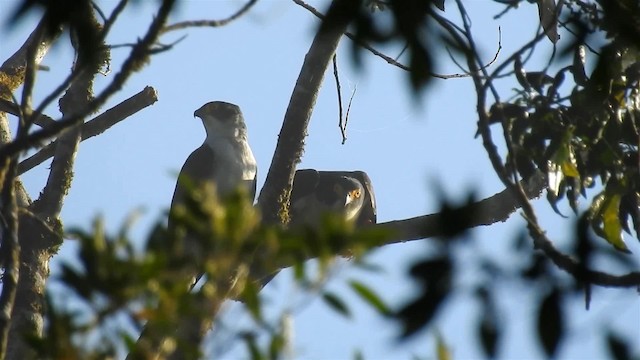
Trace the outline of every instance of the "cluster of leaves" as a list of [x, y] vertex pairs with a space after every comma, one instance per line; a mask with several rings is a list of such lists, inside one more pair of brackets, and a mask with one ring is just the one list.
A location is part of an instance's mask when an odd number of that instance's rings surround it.
[[[263, 314], [259, 292], [267, 275], [284, 266], [294, 266], [297, 281], [304, 288], [316, 290], [319, 286], [303, 263], [310, 258], [318, 258], [321, 274], [326, 273], [336, 253], [361, 254], [385, 237], [370, 231], [357, 231], [338, 217], [328, 216], [319, 229], [304, 228], [287, 230], [277, 226], [265, 226], [260, 223], [260, 216], [242, 191], [220, 203], [212, 188], [191, 188], [184, 206], [178, 206], [171, 214], [173, 226], [168, 230], [160, 221], [149, 235], [146, 247], [140, 251], [135, 249], [129, 236], [133, 218], [115, 235], [110, 235], [99, 218], [90, 231], [75, 229], [68, 232], [69, 237], [79, 240], [78, 264], [64, 264], [58, 282], [69, 290], [63, 302], [49, 301], [46, 316], [46, 328], [42, 337], [29, 339], [39, 356], [50, 358], [103, 358], [125, 349], [138, 351], [136, 341], [130, 332], [132, 327], [138, 331], [153, 324], [157, 336], [172, 339], [178, 325], [186, 318], [213, 317], [217, 311], [204, 309], [203, 305], [216, 306], [231, 298], [243, 301], [258, 326], [257, 330], [240, 334], [253, 358], [277, 358], [284, 350], [284, 333], [281, 327], [268, 324]], [[382, 304], [366, 286], [354, 281], [353, 289], [372, 304]], [[336, 296], [325, 292], [324, 299], [334, 308], [346, 312], [347, 306]], [[257, 336], [265, 331], [272, 338], [265, 350], [260, 348]], [[202, 285], [192, 288], [192, 279], [201, 272], [207, 277]], [[191, 343], [182, 352], [199, 356]], [[91, 345], [86, 339], [100, 339], [98, 347]]]
[[[527, 72], [519, 57], [514, 62], [514, 72], [521, 87], [514, 100], [507, 103], [497, 103], [492, 106], [491, 115], [494, 121], [500, 121], [510, 134], [513, 147], [506, 165], [527, 179], [539, 169], [548, 177], [548, 200], [556, 211], [558, 202], [566, 197], [571, 208], [578, 214], [578, 199], [587, 196], [586, 189], [595, 186], [598, 179], [602, 188], [592, 201], [588, 211], [589, 220], [593, 230], [620, 251], [629, 251], [623, 240], [623, 230], [631, 234], [628, 219], [632, 221], [636, 236], [640, 236], [640, 181], [638, 145], [640, 136], [640, 49], [636, 43], [629, 43], [619, 36], [601, 47], [595, 55], [597, 62], [593, 70], [587, 75], [585, 63], [585, 45], [573, 44], [568, 48], [573, 50], [573, 61], [552, 74], [548, 69]], [[598, 10], [599, 17], [594, 18], [592, 7], [582, 11], [584, 18], [594, 20], [581, 28], [586, 32], [611, 36], [611, 32], [607, 30], [607, 11]], [[635, 13], [615, 22], [638, 21], [640, 17]], [[573, 83], [569, 85], [564, 82], [572, 74]]]
[[[467, 232], [459, 232], [438, 240], [436, 250], [410, 267], [409, 274], [419, 285], [420, 291], [416, 297], [387, 314], [402, 325], [401, 339], [405, 339], [418, 334], [420, 330], [431, 327], [450, 297], [456, 293], [471, 288], [479, 307], [479, 316], [474, 320], [470, 319], [467, 325], [475, 327], [478, 342], [487, 358], [499, 358], [501, 346], [506, 335], [506, 311], [498, 300], [505, 297], [505, 291], [513, 291], [513, 285], [533, 289], [537, 298], [535, 312], [535, 328], [531, 329], [545, 355], [549, 358], [557, 356], [562, 343], [570, 339], [568, 303], [578, 301], [583, 294], [590, 293], [589, 285], [575, 278], [564, 276], [543, 253], [531, 253], [527, 236], [523, 233], [515, 239], [509, 257], [522, 260], [513, 265], [505, 265], [490, 256], [485, 256], [480, 253], [472, 259], [464, 257], [464, 265], [458, 257], [457, 248], [474, 246]], [[635, 260], [609, 246], [598, 243], [587, 229], [589, 222], [584, 215], [575, 225], [575, 231], [578, 235], [570, 245], [573, 255], [587, 266], [596, 259], [610, 261], [626, 271], [632, 271], [639, 266]], [[633, 340], [623, 337], [610, 329], [601, 334], [613, 359], [632, 359], [631, 351]], [[465, 285], [463, 290], [458, 284], [463, 269], [474, 268], [478, 269], [476, 278], [472, 284]], [[443, 220], [445, 226], [459, 224], [465, 220], [453, 215]], [[453, 210], [448, 213], [456, 214], [455, 209], [465, 207], [445, 203], [442, 208]], [[590, 294], [585, 301], [589, 308]]]

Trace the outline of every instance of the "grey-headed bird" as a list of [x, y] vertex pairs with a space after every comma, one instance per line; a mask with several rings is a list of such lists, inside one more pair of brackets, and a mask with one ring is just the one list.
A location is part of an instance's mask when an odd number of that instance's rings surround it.
[[[206, 131], [206, 137], [202, 145], [191, 153], [181, 169], [172, 199], [168, 225], [171, 230], [175, 225], [175, 211], [180, 206], [186, 206], [187, 195], [190, 190], [196, 189], [210, 184], [214, 185], [219, 199], [222, 199], [240, 187], [245, 187], [252, 202], [255, 196], [256, 188], [257, 165], [252, 151], [249, 145], [247, 131], [243, 116], [238, 106], [230, 103], [215, 100], [204, 105], [194, 112], [194, 116], [201, 119]], [[197, 264], [201, 248], [195, 237], [187, 233], [181, 246], [183, 251], [194, 256]], [[196, 282], [202, 275], [198, 275], [195, 279]]]

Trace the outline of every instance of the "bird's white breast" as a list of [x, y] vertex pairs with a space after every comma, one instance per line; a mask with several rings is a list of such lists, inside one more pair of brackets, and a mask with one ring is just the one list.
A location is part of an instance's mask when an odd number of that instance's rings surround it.
[[256, 161], [247, 140], [243, 139], [223, 137], [207, 137], [205, 143], [210, 146], [214, 153], [214, 180], [220, 194], [226, 194], [234, 190], [241, 182], [255, 180], [257, 169]]

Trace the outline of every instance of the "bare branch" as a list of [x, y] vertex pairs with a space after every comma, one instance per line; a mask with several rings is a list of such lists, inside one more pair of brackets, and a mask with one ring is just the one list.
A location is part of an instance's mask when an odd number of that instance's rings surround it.
[[64, 117], [51, 126], [32, 133], [27, 137], [18, 141], [11, 142], [0, 148], [0, 160], [6, 158], [12, 154], [27, 150], [35, 146], [45, 140], [55, 136], [67, 129], [81, 122], [83, 118], [105, 103], [109, 97], [119, 90], [127, 80], [149, 54], [149, 50], [156, 41], [161, 29], [165, 22], [176, 0], [164, 0], [145, 37], [132, 49], [130, 56], [125, 61], [120, 70], [108, 86], [84, 108], [76, 111]]
[[337, 60], [337, 56], [335, 53], [332, 60], [333, 68], [333, 73], [336, 85], [337, 91], [338, 108], [339, 112], [339, 117], [338, 126], [341, 132], [342, 138], [342, 144], [346, 143], [346, 123], [343, 127], [343, 114], [342, 95], [338, 69]]
[[348, 106], [347, 104], [347, 109], [344, 120], [344, 124], [341, 127], [345, 129], [345, 134], [343, 134], [343, 140], [342, 144], [343, 146], [346, 140], [346, 128], [348, 124], [350, 111], [353, 99], [354, 99], [356, 92], [357, 88], [355, 86], [354, 89], [349, 99]]
[[[74, 161], [81, 136], [81, 128], [79, 123], [64, 133], [57, 139], [54, 157], [46, 184], [38, 200], [40, 214], [47, 218], [57, 219], [63, 206], [63, 201], [68, 192], [72, 182]], [[92, 96], [94, 79], [105, 59], [109, 58], [109, 51], [103, 40], [100, 46], [101, 51], [97, 56], [99, 61], [92, 63], [82, 63], [79, 59], [83, 59], [82, 52], [86, 50], [76, 48], [76, 60], [72, 71], [76, 72], [80, 67], [86, 67], [73, 82], [59, 102], [60, 109], [63, 114], [68, 114], [79, 108], [86, 107]], [[88, 3], [84, 3], [84, 9], [83, 20], [89, 29], [94, 29], [97, 33], [101, 27], [95, 16], [95, 9]]]
[[[11, 114], [15, 116], [20, 116], [20, 110], [18, 105], [13, 102], [2, 99], [0, 99], [0, 112], [5, 112]], [[35, 119], [34, 124], [44, 127], [48, 126], [55, 122], [52, 118], [44, 114], [34, 112], [33, 114]]]
[[[157, 94], [154, 88], [148, 86], [140, 92], [136, 94], [91, 120], [82, 125], [81, 136], [81, 141], [97, 136], [116, 124], [143, 109], [151, 105], [157, 101]], [[35, 154], [21, 162], [18, 167], [18, 173], [22, 174], [32, 169], [53, 156], [55, 150], [56, 142], [52, 142]]]
[[161, 31], [161, 35], [162, 34], [172, 31], [184, 29], [192, 27], [220, 27], [226, 25], [231, 22], [237, 19], [249, 11], [257, 2], [257, 0], [249, 0], [246, 4], [235, 13], [229, 17], [225, 19], [219, 20], [209, 20], [187, 21], [181, 22], [164, 27]]

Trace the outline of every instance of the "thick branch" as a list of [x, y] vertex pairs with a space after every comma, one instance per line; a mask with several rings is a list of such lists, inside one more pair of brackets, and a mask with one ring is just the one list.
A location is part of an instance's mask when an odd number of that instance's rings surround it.
[[[451, 215], [450, 218], [463, 219], [469, 219], [465, 224], [455, 224], [462, 229], [468, 229], [480, 226], [486, 226], [505, 221], [520, 207], [518, 196], [511, 189], [506, 189], [490, 197], [455, 210], [455, 214]], [[443, 226], [447, 220], [444, 214], [438, 213], [379, 224], [375, 226], [392, 233], [392, 238], [387, 240], [384, 245], [415, 240], [447, 235]], [[545, 176], [539, 175], [533, 177], [529, 182], [523, 185], [528, 197], [532, 199], [539, 196], [546, 185]]]
[[18, 286], [20, 270], [20, 244], [18, 240], [18, 213], [15, 194], [15, 190], [13, 183], [16, 176], [16, 159], [11, 159], [9, 164], [5, 165], [8, 168], [2, 183], [2, 192], [0, 195], [2, 202], [0, 214], [1, 237], [2, 241], [0, 255], [1, 253], [1, 261], [4, 267], [4, 274], [2, 284], [2, 292], [0, 295], [0, 358], [4, 359], [6, 355], [12, 316]]
[[292, 182], [296, 164], [298, 163], [303, 152], [304, 142], [308, 125], [319, 90], [323, 80], [325, 71], [335, 52], [341, 38], [354, 14], [359, 10], [360, 1], [338, 0], [332, 2], [324, 21], [320, 27], [306, 56], [290, 100], [279, 136], [275, 152], [267, 175], [265, 184], [260, 193], [258, 201], [265, 221], [274, 223], [288, 219], [284, 205], [288, 204], [290, 193], [290, 186]]
[[[73, 170], [74, 162], [81, 136], [81, 128], [79, 124], [61, 135], [57, 141], [54, 157], [46, 184], [38, 200], [39, 213], [44, 217], [54, 219], [58, 218], [63, 205], [64, 198], [68, 193], [73, 176]], [[82, 54], [88, 51], [81, 47], [77, 48], [73, 72], [77, 71], [81, 68], [85, 69], [74, 79], [64, 95], [59, 102], [61, 113], [67, 115], [80, 109], [87, 107], [93, 94], [93, 84], [95, 76], [99, 72], [101, 64], [110, 57], [108, 48], [103, 41], [99, 46], [101, 50], [94, 56], [97, 60], [91, 62], [81, 60], [90, 58], [88, 54]], [[83, 3], [83, 21], [86, 25], [86, 29], [93, 29], [96, 33], [101, 30], [90, 3]]]
[[[106, 111], [100, 115], [82, 125], [81, 132], [81, 141], [99, 135], [111, 127], [141, 110], [153, 104], [157, 101], [157, 94], [154, 88], [148, 86], [140, 92], [126, 100]], [[38, 152], [20, 163], [18, 169], [19, 174], [25, 173], [53, 156], [57, 141], [44, 147]]]

